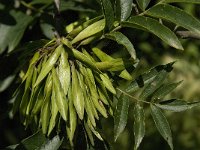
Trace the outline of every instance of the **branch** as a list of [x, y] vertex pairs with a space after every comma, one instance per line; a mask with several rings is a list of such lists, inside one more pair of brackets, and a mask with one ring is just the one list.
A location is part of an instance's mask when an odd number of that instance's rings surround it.
[[124, 91], [119, 88], [115, 88], [118, 90], [122, 93], [126, 95], [132, 99], [133, 100], [137, 102], [142, 102], [147, 104], [151, 104], [152, 103], [147, 101], [136, 99], [138, 98], [131, 96], [133, 95], [130, 95]]
[[197, 33], [190, 31], [177, 31], [176, 34], [180, 36], [180, 37], [184, 39], [188, 38], [192, 38], [195, 39], [200, 40], [200, 35]]
[[60, 39], [60, 37], [62, 33], [61, 17], [60, 10], [60, 0], [54, 0], [55, 6], [54, 18], [55, 20], [55, 27], [54, 34], [56, 38]]

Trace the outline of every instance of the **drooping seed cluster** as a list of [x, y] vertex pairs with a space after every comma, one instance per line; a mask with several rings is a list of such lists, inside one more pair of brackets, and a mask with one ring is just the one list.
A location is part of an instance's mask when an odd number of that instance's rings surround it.
[[[48, 136], [54, 131], [60, 132], [61, 122], [64, 122], [66, 128], [66, 132], [72, 146], [74, 136], [78, 123], [82, 123], [92, 144], [94, 143], [92, 133], [101, 140], [103, 140], [101, 136], [96, 129], [96, 122], [101, 116], [107, 118], [108, 114], [113, 115], [112, 102], [113, 95], [115, 95], [116, 91], [113, 85], [111, 77], [107, 72], [111, 72], [122, 78], [129, 80], [132, 78], [126, 69], [126, 66], [130, 65], [134, 62], [130, 61], [125, 62], [122, 58], [114, 58], [108, 55], [98, 48], [94, 47], [89, 51], [84, 49], [80, 50], [75, 49], [72, 45], [73, 44], [80, 41], [84, 42], [88, 35], [87, 32], [91, 32], [90, 36], [102, 31], [105, 25], [105, 20], [101, 20], [92, 24], [82, 31], [71, 41], [66, 38], [61, 38], [58, 43], [53, 40], [45, 46], [42, 50], [38, 50], [30, 61], [29, 66], [27, 71], [22, 79], [22, 83], [16, 91], [15, 94], [16, 99], [13, 106], [13, 115], [18, 111], [22, 122], [26, 127], [29, 126], [35, 129], [42, 129], [42, 132]], [[95, 28], [95, 32], [91, 30]]]

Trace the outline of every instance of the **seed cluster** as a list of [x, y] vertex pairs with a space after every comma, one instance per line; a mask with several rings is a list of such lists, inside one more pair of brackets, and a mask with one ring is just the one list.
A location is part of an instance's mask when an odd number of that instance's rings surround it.
[[110, 115], [113, 115], [113, 108], [112, 99], [116, 92], [109, 72], [125, 79], [130, 80], [131, 76], [126, 69], [126, 66], [134, 63], [131, 61], [124, 62], [122, 58], [114, 58], [108, 55], [98, 48], [94, 47], [89, 51], [84, 49], [80, 50], [75, 49], [72, 45], [78, 41], [82, 43], [88, 35], [87, 33], [90, 32], [89, 37], [103, 30], [105, 23], [103, 19], [92, 24], [82, 31], [71, 41], [63, 37], [57, 41], [53, 40], [41, 49], [36, 52], [30, 61], [28, 69], [23, 78], [21, 84], [15, 93], [16, 99], [13, 106], [13, 115], [18, 111], [22, 122], [26, 127], [30, 126], [34, 129], [41, 129], [44, 134], [48, 136], [54, 131], [60, 132], [61, 124], [66, 126], [66, 132], [71, 145], [73, 145], [73, 139], [78, 123], [82, 123], [89, 138], [91, 143], [94, 145], [93, 134], [102, 141], [103, 139], [96, 129], [96, 122], [101, 116], [106, 118]]

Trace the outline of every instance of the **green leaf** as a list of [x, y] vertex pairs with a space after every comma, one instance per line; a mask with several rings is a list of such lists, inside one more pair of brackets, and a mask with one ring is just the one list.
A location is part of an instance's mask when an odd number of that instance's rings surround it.
[[93, 35], [101, 31], [105, 28], [105, 19], [102, 19], [90, 25], [83, 30], [72, 40], [72, 44], [73, 44], [80, 41]]
[[50, 110], [52, 109], [50, 105], [51, 105], [51, 101], [52, 89], [53, 84], [52, 82], [52, 78], [51, 74], [49, 74], [46, 81], [44, 89], [44, 99], [43, 104], [41, 110], [40, 117], [41, 121], [42, 129], [43, 134], [46, 134], [48, 130], [49, 123], [51, 115]]
[[42, 15], [40, 21], [40, 27], [42, 31], [43, 34], [49, 39], [53, 39], [54, 37], [54, 29], [53, 31], [54, 27], [53, 25], [54, 23], [52, 17], [47, 15]]
[[156, 20], [148, 17], [140, 16], [133, 16], [135, 17], [131, 17], [128, 21], [124, 22], [122, 22], [122, 26], [127, 27], [135, 28], [139, 28], [139, 29], [147, 31], [154, 34], [164, 41], [165, 42], [171, 46], [177, 49], [183, 50], [183, 48], [180, 42], [175, 34], [168, 28], [160, 23]]
[[[96, 109], [106, 118], [108, 117], [107, 114], [106, 110], [103, 104], [102, 106], [99, 101], [99, 96], [97, 90], [95, 79], [95, 75], [94, 77], [92, 70], [88, 68], [86, 69], [83, 68], [82, 74], [83, 74], [86, 80], [86, 85], [89, 87], [90, 93], [91, 94], [87, 93], [92, 96], [88, 96], [90, 97], [89, 98], [91, 97], [91, 100], [96, 108], [92, 110], [94, 110], [94, 114], [97, 119], [99, 118], [98, 115], [95, 110]], [[108, 79], [108, 81], [106, 80], [105, 82], [108, 82], [106, 86], [109, 86], [111, 84], [108, 78], [108, 77], [102, 74], [102, 76], [103, 76]], [[104, 82], [99, 79], [99, 75], [98, 78], [96, 75], [96, 78], [100, 84], [104, 84]], [[112, 88], [111, 86], [110, 88]]]
[[[76, 22], [71, 24], [66, 27], [66, 30], [70, 33], [66, 36], [69, 37], [71, 39], [72, 39], [79, 34], [79, 33], [90, 25], [98, 21], [104, 17], [102, 16], [96, 16], [98, 17], [93, 18], [82, 23], [80, 22]], [[67, 29], [68, 28], [70, 27], [68, 26], [73, 26], [72, 29], [68, 30], [70, 29]], [[76, 25], [73, 24], [78, 24], [78, 26]], [[66, 41], [65, 37], [64, 40]]]
[[7, 76], [5, 79], [1, 80], [0, 81], [0, 92], [2, 92], [8, 88], [10, 86], [13, 81], [15, 77], [15, 75], [9, 75], [11, 76]]
[[59, 45], [52, 54], [47, 61], [43, 66], [37, 79], [35, 85], [34, 83], [34, 87], [38, 85], [46, 76], [51, 70], [57, 61], [63, 49], [63, 46], [61, 45]]
[[64, 120], [66, 121], [67, 119], [68, 108], [67, 99], [61, 86], [61, 84], [59, 80], [58, 76], [54, 67], [52, 69], [53, 85], [54, 91], [55, 89], [56, 104], [61, 115]]
[[[35, 95], [36, 97], [36, 101], [35, 103], [34, 101], [34, 105], [31, 113], [33, 114], [31, 115], [37, 115], [40, 111], [43, 104], [44, 96], [44, 84], [43, 84], [39, 86], [38, 90], [35, 94], [37, 95]], [[35, 98], [34, 100], [35, 101]]]
[[189, 103], [185, 102], [187, 101], [173, 99], [172, 100], [168, 100], [160, 102], [159, 104], [155, 104], [156, 106], [162, 109], [171, 111], [178, 112], [184, 111], [192, 108], [196, 106], [199, 106], [200, 105], [199, 102]]
[[42, 47], [47, 43], [49, 42], [49, 40], [45, 40], [43, 39], [41, 40], [31, 41], [24, 44], [20, 47], [16, 49], [13, 53], [18, 52], [23, 52], [19, 57], [19, 59], [23, 58], [24, 59], [26, 58], [35, 51]]
[[116, 0], [116, 14], [119, 21], [124, 21], [131, 15], [132, 7], [133, 0]]
[[125, 69], [127, 67], [129, 67], [135, 62], [131, 60], [124, 60], [121, 58], [117, 58], [109, 61], [97, 62], [95, 63], [96, 67], [100, 70], [107, 71], [121, 71]]
[[79, 78], [79, 73], [76, 69], [74, 64], [71, 64], [72, 80], [72, 98], [74, 106], [78, 115], [81, 120], [83, 119], [84, 115], [84, 107], [85, 105], [83, 92], [81, 87], [82, 86], [80, 85], [85, 83], [80, 83], [81, 81]]
[[166, 84], [162, 85], [158, 90], [157, 89], [153, 95], [152, 99], [158, 99], [162, 98], [174, 90], [176, 87], [182, 83], [182, 81], [179, 81], [181, 82]]
[[97, 57], [102, 61], [111, 61], [115, 58], [113, 58], [109, 55], [108, 55], [100, 49], [96, 47], [92, 48], [92, 50]]
[[139, 74], [139, 76], [136, 76], [136, 79], [129, 83], [126, 88], [125, 91], [129, 93], [131, 93], [138, 90], [139, 89], [143, 87], [153, 81], [155, 77], [159, 74], [160, 71], [164, 70], [168, 72], [169, 72], [173, 69], [172, 64], [173, 66], [174, 62], [170, 62], [172, 63], [169, 63], [165, 65], [159, 65], [155, 67], [154, 67], [151, 69], [142, 74]]
[[14, 98], [13, 97], [14, 100], [12, 110], [12, 115], [14, 116], [16, 113], [17, 112], [19, 111], [20, 104], [24, 93], [24, 89], [20, 86], [22, 86], [21, 84], [16, 91], [17, 91]]
[[150, 8], [147, 12], [146, 10], [145, 14], [150, 16], [167, 20], [172, 22], [179, 26], [181, 26], [185, 28], [198, 34], [200, 34], [200, 21], [195, 18], [189, 14], [178, 8], [167, 4], [160, 4]]
[[120, 71], [119, 77], [120, 77], [127, 80], [132, 80], [133, 79], [130, 73], [125, 69], [125, 71], [124, 69], [121, 73]]
[[45, 98], [44, 101], [43, 105], [41, 109], [40, 117], [41, 121], [42, 129], [43, 134], [47, 134], [49, 124], [51, 112], [50, 114], [50, 108], [51, 110], [50, 105], [50, 96], [49, 98]]
[[68, 53], [66, 53], [66, 52], [63, 48], [63, 52], [62, 50], [60, 60], [58, 73], [59, 75], [59, 79], [60, 81], [65, 94], [66, 96], [70, 85], [71, 80], [71, 76], [70, 67], [68, 60]]
[[95, 70], [99, 71], [97, 67], [94, 62], [89, 58], [91, 57], [89, 57], [83, 53], [75, 49], [73, 49], [67, 52], [69, 52], [69, 56], [70, 55], [74, 57], [81, 62], [85, 64]]
[[62, 141], [58, 135], [56, 135], [56, 136], [52, 138], [52, 139], [47, 141], [40, 149], [41, 150], [58, 150], [60, 146], [61, 145], [63, 140]]
[[157, 88], [159, 88], [165, 79], [168, 73], [167, 72], [163, 70], [164, 71], [159, 72], [159, 74], [154, 78], [152, 82], [151, 82], [145, 87], [140, 96], [140, 98], [146, 100], [153, 92], [157, 90]]
[[164, 0], [161, 2], [166, 3], [173, 3], [177, 2], [184, 3], [189, 3], [200, 4], [200, 0]]
[[26, 113], [27, 106], [29, 101], [29, 97], [31, 85], [33, 73], [34, 69], [34, 67], [35, 66], [31, 65], [27, 72], [27, 79], [26, 79], [24, 92], [20, 105], [20, 113], [23, 115], [27, 114]]
[[143, 106], [141, 104], [137, 103], [134, 108], [134, 131], [135, 143], [134, 148], [137, 149], [138, 149], [139, 146], [142, 141], [143, 138], [145, 134], [145, 118]]
[[16, 149], [19, 144], [14, 144], [16, 145], [11, 145], [6, 147], [5, 150], [16, 150]]
[[149, 4], [151, 0], [136, 0], [136, 1], [141, 9], [144, 11], [147, 7]]
[[129, 104], [129, 97], [123, 94], [122, 94], [118, 100], [117, 106], [114, 114], [114, 140], [116, 141], [119, 136], [123, 131], [124, 130], [127, 123], [128, 116]]
[[29, 4], [33, 5], [40, 4], [46, 4], [53, 3], [53, 0], [41, 0], [43, 1], [39, 0], [32, 0]]
[[38, 95], [40, 92], [41, 91], [40, 88], [41, 85], [44, 86], [42, 84], [40, 85], [35, 88], [33, 88], [33, 83], [34, 85], [37, 74], [37, 70], [35, 67], [34, 70], [32, 82], [32, 88], [29, 101], [28, 105], [26, 109], [26, 115], [30, 115], [30, 114], [32, 110], [33, 106], [35, 106], [35, 103], [38, 103], [37, 99], [38, 97]]
[[111, 1], [109, 0], [101, 0], [101, 3], [104, 15], [105, 21], [105, 27], [109, 32], [111, 30], [114, 22], [114, 13]]
[[89, 8], [89, 6], [84, 4], [86, 3], [85, 2], [79, 1], [70, 1], [72, 0], [68, 1], [62, 0], [60, 2], [60, 11], [72, 10], [74, 11], [85, 12], [92, 13], [96, 13], [96, 9], [95, 11], [93, 8]]
[[78, 120], [77, 115], [75, 108], [73, 104], [72, 91], [72, 90], [71, 86], [70, 86], [68, 94], [69, 104], [69, 113], [70, 111], [69, 116], [69, 123], [67, 124], [66, 125], [67, 134], [69, 138], [70, 144], [73, 145], [73, 139], [75, 132], [77, 124], [77, 118]]
[[85, 120], [84, 123], [85, 133], [86, 131], [85, 135], [87, 132], [88, 139], [89, 139], [92, 146], [94, 146], [94, 139], [92, 133], [92, 132], [89, 127], [87, 123], [86, 122]]
[[23, 149], [28, 150], [35, 150], [41, 148], [41, 146], [48, 140], [45, 138], [45, 134], [44, 136], [40, 131], [36, 133], [25, 139], [21, 141], [19, 145], [17, 146], [16, 150], [25, 150]]
[[56, 102], [56, 98], [55, 93], [56, 92], [53, 87], [52, 91], [51, 100], [51, 116], [49, 124], [48, 132], [48, 136], [49, 136], [55, 126], [56, 122], [56, 119], [58, 115], [58, 108], [56, 104], [55, 106]]
[[11, 12], [7, 12], [15, 18], [16, 23], [14, 24], [1, 24], [0, 22], [0, 32], [1, 36], [0, 41], [0, 55], [8, 46], [8, 52], [10, 52], [14, 50], [19, 43], [27, 27], [33, 19], [32, 17], [27, 15], [22, 12], [13, 10], [9, 11]]
[[102, 81], [105, 86], [111, 93], [116, 94], [116, 91], [114, 87], [113, 86], [113, 85], [108, 76], [105, 75], [107, 74], [100, 74], [100, 77]]
[[173, 150], [172, 135], [171, 131], [170, 126], [166, 118], [160, 109], [155, 106], [152, 104], [150, 105], [151, 109], [151, 114], [155, 123], [156, 126], [158, 130], [162, 136], [168, 143], [171, 149]]
[[89, 119], [88, 118], [87, 123], [90, 129], [93, 133], [99, 140], [103, 141], [103, 138], [102, 138], [100, 133], [93, 127]]
[[122, 45], [126, 48], [133, 59], [136, 59], [136, 53], [134, 48], [132, 44], [126, 36], [120, 32], [112, 32], [110, 33], [105, 35], [106, 38], [116, 41], [117, 43]]

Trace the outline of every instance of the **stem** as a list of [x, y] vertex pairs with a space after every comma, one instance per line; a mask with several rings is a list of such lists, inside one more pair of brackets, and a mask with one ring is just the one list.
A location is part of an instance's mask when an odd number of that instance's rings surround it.
[[113, 32], [121, 29], [122, 28], [120, 25], [116, 27], [110, 32]]
[[24, 1], [20, 1], [20, 5], [21, 4], [27, 8], [36, 12], [44, 14], [53, 15], [51, 13], [43, 11], [43, 9], [48, 8], [46, 7], [50, 7], [48, 6], [52, 4], [53, 3], [47, 3], [49, 4], [45, 5], [38, 9], [33, 6], [30, 4]]
[[136, 13], [136, 15], [139, 15], [139, 10], [136, 4], [134, 3], [132, 3], [132, 7], [133, 7]]
[[[150, 8], [146, 10], [139, 14], [138, 15], [138, 16], [142, 16], [145, 15], [148, 10], [152, 8]], [[163, 3], [164, 0], [161, 0], [161, 1], [154, 5], [153, 7]]]
[[41, 10], [39, 10], [34, 7], [30, 4], [29, 4], [24, 1], [20, 1], [21, 4], [27, 8], [41, 13]]
[[136, 101], [141, 102], [148, 104], [151, 104], [151, 102], [140, 100], [136, 98], [125, 92], [119, 88], [115, 88], [118, 90], [129, 97]]
[[177, 31], [176, 34], [178, 34], [181, 38], [186, 39], [187, 38], [191, 38], [200, 40], [200, 35], [194, 32], [190, 31]]
[[53, 32], [55, 32], [57, 37], [60, 38], [61, 33], [62, 33], [61, 18], [60, 9], [59, 11], [60, 7], [60, 0], [54, 0], [55, 8], [54, 16], [55, 22], [55, 31]]

